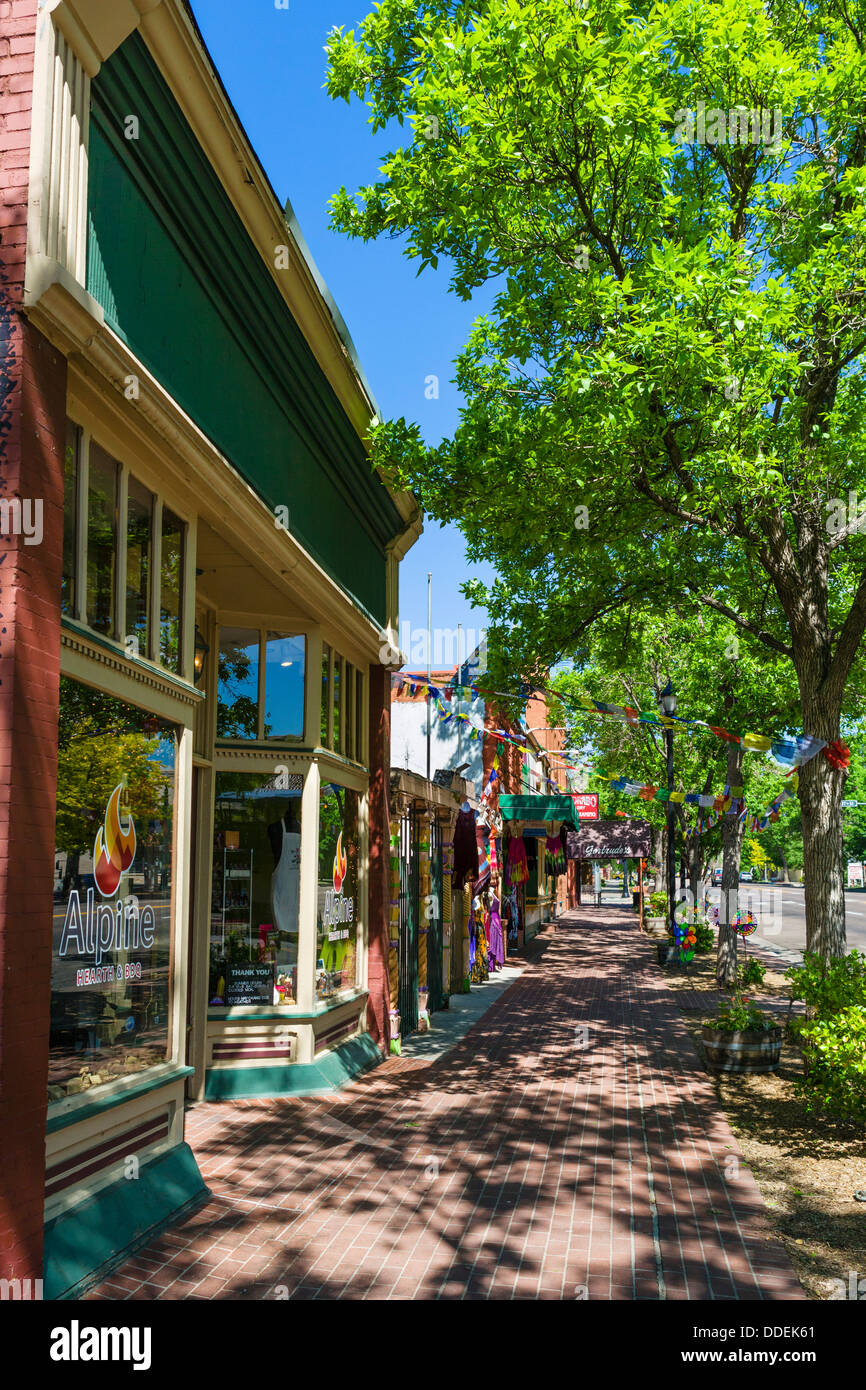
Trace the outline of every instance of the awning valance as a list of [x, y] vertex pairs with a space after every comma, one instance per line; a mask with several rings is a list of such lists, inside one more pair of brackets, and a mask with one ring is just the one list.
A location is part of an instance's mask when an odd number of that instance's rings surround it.
[[575, 823], [575, 808], [571, 797], [566, 795], [553, 795], [549, 796], [528, 794], [519, 796], [501, 795], [498, 804], [500, 812], [504, 820], [527, 822], [562, 822]]

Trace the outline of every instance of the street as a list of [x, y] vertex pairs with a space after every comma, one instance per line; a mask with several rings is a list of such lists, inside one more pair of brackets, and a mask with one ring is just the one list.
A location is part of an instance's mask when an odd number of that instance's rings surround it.
[[[739, 906], [744, 910], [752, 912], [758, 921], [758, 934], [770, 943], [797, 951], [805, 950], [806, 938], [805, 910], [802, 884], [744, 883], [739, 884]], [[845, 893], [846, 909], [846, 932], [848, 949], [866, 950], [866, 891], [850, 891]], [[621, 901], [619, 884], [605, 886], [603, 897], [605, 904]], [[714, 905], [719, 904], [720, 888], [710, 888], [709, 901]]]

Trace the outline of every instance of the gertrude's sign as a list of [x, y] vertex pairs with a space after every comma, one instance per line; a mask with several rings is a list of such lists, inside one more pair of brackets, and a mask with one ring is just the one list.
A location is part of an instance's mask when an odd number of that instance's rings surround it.
[[577, 831], [569, 831], [567, 837], [567, 853], [569, 859], [601, 859], [648, 858], [651, 852], [651, 828], [648, 822], [636, 820], [627, 821], [600, 821], [580, 827]]

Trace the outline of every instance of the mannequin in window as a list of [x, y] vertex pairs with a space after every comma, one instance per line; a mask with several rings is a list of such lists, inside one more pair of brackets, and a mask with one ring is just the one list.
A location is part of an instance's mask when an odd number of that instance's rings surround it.
[[274, 857], [274, 869], [271, 876], [270, 895], [273, 925], [276, 930], [296, 939], [290, 946], [291, 953], [296, 956], [299, 921], [299, 900], [301, 828], [296, 806], [291, 802], [282, 818], [266, 828]]

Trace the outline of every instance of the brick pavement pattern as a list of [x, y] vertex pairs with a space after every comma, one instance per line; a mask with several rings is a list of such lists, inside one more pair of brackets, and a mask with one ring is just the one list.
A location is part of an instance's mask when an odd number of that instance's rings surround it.
[[757, 1184], [746, 1168], [655, 959], [655, 951], [626, 910], [584, 908], [560, 918], [518, 980], [451, 1051], [433, 1064], [393, 1058], [330, 1099], [248, 1101], [194, 1108], [186, 1132], [213, 1195], [208, 1204], [138, 1251], [88, 1296], [103, 1299], [410, 1299], [791, 1300], [804, 1296], [783, 1248], [771, 1235]]

